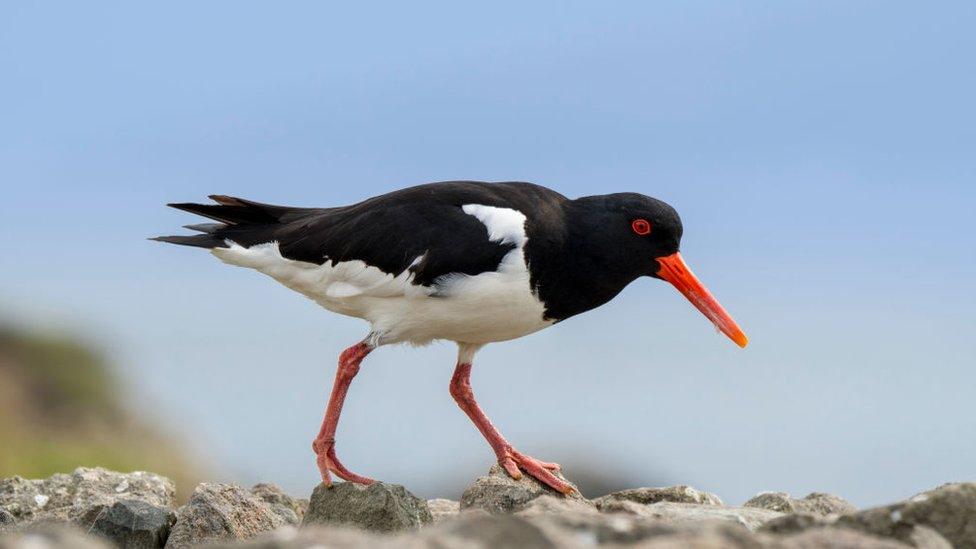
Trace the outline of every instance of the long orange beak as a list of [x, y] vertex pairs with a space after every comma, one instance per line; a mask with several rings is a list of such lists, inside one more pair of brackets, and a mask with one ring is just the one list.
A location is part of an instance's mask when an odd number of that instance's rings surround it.
[[678, 252], [668, 256], [656, 258], [660, 265], [658, 276], [672, 284], [702, 313], [722, 332], [743, 349], [748, 343], [748, 338], [731, 317], [692, 272]]

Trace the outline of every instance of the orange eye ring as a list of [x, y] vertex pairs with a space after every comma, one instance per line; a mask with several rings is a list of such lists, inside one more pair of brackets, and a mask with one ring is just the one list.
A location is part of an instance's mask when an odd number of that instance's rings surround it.
[[651, 223], [645, 219], [639, 218], [632, 221], [631, 226], [634, 233], [638, 235], [643, 236], [650, 234], [651, 230]]

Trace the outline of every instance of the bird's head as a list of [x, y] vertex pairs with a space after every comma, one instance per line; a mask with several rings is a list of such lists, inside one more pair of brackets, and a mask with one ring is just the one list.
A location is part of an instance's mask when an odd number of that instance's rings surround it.
[[748, 338], [732, 318], [693, 273], [679, 252], [683, 229], [679, 214], [668, 203], [637, 193], [618, 193], [579, 199], [586, 210], [588, 239], [607, 253], [607, 267], [629, 271], [631, 275], [652, 277], [669, 282], [721, 331], [741, 347], [747, 346]]

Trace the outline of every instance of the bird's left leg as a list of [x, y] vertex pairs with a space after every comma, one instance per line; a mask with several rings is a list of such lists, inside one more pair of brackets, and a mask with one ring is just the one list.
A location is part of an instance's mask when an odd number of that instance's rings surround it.
[[332, 485], [330, 471], [347, 481], [363, 484], [372, 484], [373, 480], [353, 473], [343, 466], [335, 454], [335, 435], [342, 407], [350, 384], [358, 372], [362, 361], [377, 345], [372, 334], [367, 338], [343, 351], [340, 356], [334, 384], [320, 430], [312, 445], [323, 482], [327, 485]]
[[473, 355], [477, 348], [459, 344], [459, 359], [450, 384], [450, 393], [461, 409], [466, 413], [486, 439], [496, 454], [500, 466], [513, 478], [517, 480], [522, 477], [522, 471], [560, 492], [568, 495], [574, 491], [573, 487], [553, 474], [561, 468], [558, 464], [541, 461], [519, 452], [505, 439], [480, 408], [475, 400], [470, 381]]

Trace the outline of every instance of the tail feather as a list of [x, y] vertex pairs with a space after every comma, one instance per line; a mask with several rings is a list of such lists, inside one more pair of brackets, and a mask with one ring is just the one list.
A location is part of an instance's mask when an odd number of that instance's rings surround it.
[[210, 234], [203, 234], [201, 235], [182, 236], [178, 235], [151, 237], [150, 240], [175, 244], [212, 249], [218, 247], [229, 247], [224, 239], [217, 238]]
[[225, 195], [212, 195], [208, 197], [217, 204], [172, 203], [167, 206], [202, 216], [220, 222], [186, 225], [185, 228], [203, 233], [189, 236], [161, 236], [150, 239], [175, 244], [207, 248], [226, 247], [227, 233], [232, 232], [237, 236], [243, 236], [242, 233], [265, 233], [283, 224], [321, 210], [270, 205]]
[[183, 227], [187, 229], [203, 233], [212, 233], [220, 229], [223, 229], [227, 227], [227, 224], [223, 223], [202, 223], [198, 224], [194, 224], [184, 225]]

